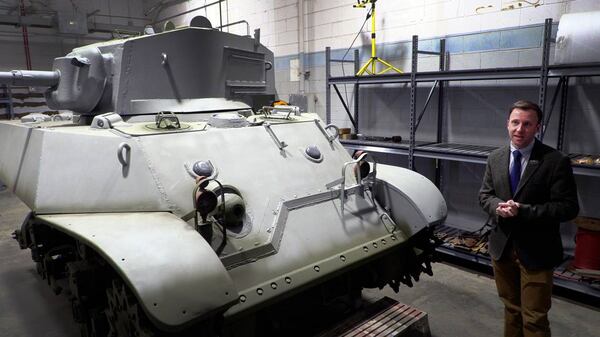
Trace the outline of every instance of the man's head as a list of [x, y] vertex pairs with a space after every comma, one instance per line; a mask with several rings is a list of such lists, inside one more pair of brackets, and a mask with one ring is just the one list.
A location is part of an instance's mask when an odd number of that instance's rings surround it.
[[527, 146], [534, 140], [536, 133], [540, 130], [542, 118], [542, 112], [538, 105], [532, 102], [524, 100], [519, 100], [512, 105], [509, 111], [509, 115], [507, 123], [507, 127], [510, 139], [513, 145], [519, 149]]

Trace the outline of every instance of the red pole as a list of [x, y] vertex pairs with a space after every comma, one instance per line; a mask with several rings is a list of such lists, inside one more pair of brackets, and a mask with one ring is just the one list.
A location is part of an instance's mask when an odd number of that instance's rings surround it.
[[[22, 24], [22, 31], [24, 48], [26, 63], [27, 70], [32, 70], [31, 59], [28, 36], [28, 31], [26, 26]], [[20, 13], [21, 17], [25, 17], [25, 11], [24, 0], [20, 0]]]

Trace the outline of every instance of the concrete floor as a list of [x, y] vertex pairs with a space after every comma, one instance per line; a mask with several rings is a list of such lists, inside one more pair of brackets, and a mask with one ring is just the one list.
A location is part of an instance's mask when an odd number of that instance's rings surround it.
[[[22, 203], [8, 191], [4, 190], [0, 192], [0, 337], [74, 337], [79, 336], [78, 328], [71, 318], [71, 311], [69, 303], [65, 297], [55, 296], [49, 288], [36, 272], [28, 251], [20, 250], [16, 241], [11, 238], [12, 231], [19, 227], [28, 210]], [[434, 277], [425, 276], [413, 288], [403, 287], [397, 295], [389, 287], [382, 290], [365, 290], [363, 294], [365, 298], [374, 299], [387, 296], [427, 312], [433, 337], [485, 337], [502, 336], [502, 307], [496, 295], [494, 283], [490, 277], [445, 264], [438, 263], [433, 266]], [[555, 337], [591, 337], [600, 335], [600, 310], [555, 297], [550, 315], [551, 326]]]

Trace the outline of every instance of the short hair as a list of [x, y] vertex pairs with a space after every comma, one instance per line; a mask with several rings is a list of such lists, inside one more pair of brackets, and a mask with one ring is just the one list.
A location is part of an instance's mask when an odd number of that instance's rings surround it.
[[542, 120], [543, 115], [542, 111], [538, 104], [535, 103], [527, 100], [519, 100], [512, 104], [512, 105], [509, 110], [509, 117], [510, 119], [510, 115], [514, 109], [519, 109], [524, 110], [535, 111], [537, 116], [538, 122], [538, 124], [541, 124], [543, 119]]

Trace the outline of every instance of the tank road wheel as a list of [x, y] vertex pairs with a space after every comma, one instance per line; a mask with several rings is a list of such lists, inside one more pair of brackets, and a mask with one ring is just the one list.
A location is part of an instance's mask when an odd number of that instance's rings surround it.
[[148, 324], [145, 315], [142, 311], [138, 302], [134, 295], [127, 288], [124, 283], [119, 280], [112, 280], [112, 286], [106, 289], [108, 303], [106, 311], [106, 315], [109, 325], [108, 337], [159, 337]]

